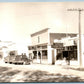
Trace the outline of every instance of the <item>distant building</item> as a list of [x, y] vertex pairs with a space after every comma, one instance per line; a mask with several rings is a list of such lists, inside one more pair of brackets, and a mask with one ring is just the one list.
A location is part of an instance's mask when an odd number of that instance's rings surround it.
[[19, 55], [26, 54], [28, 57], [28, 51], [27, 46], [25, 46], [19, 43], [18, 44], [11, 41], [0, 41], [0, 61], [3, 61], [6, 56], [10, 55], [11, 52], [14, 56]]
[[0, 41], [0, 61], [3, 61], [4, 60], [4, 56], [5, 58], [8, 54], [8, 50], [7, 43], [9, 42], [4, 41]]
[[[46, 62], [49, 64], [55, 64], [56, 60], [59, 59], [63, 59], [63, 51], [65, 51], [66, 47], [64, 46], [64, 42], [62, 42], [63, 38], [67, 38], [66, 37], [66, 33], [52, 33], [49, 28], [45, 28], [47, 29], [44, 29], [40, 31], [36, 32], [32, 34], [31, 35], [32, 45], [28, 46], [29, 54], [29, 55], [33, 57], [33, 59], [37, 59], [37, 63], [43, 63], [46, 58]], [[69, 33], [67, 35], [71, 38], [73, 38], [77, 37], [77, 34]], [[78, 46], [76, 45], [75, 45], [76, 47]], [[66, 45], [66, 42], [65, 43]]]

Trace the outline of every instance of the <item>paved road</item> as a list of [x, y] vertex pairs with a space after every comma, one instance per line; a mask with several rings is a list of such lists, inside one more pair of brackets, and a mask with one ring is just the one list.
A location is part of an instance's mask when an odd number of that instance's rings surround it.
[[50, 65], [38, 64], [24, 65], [20, 65], [8, 64], [2, 63], [0, 66], [0, 82], [84, 82], [84, 68], [80, 68], [76, 66], [69, 66], [67, 65], [68, 66], [63, 65], [65, 66], [61, 65]]

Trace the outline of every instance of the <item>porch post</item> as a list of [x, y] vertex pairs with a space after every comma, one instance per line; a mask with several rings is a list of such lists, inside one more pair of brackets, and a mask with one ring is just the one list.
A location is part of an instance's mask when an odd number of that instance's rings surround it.
[[38, 62], [38, 51], [37, 46], [36, 46], [37, 58], [37, 64]]
[[41, 54], [40, 63], [42, 63], [42, 49], [40, 52]]
[[48, 63], [51, 64], [52, 64], [52, 54], [51, 49], [51, 45], [48, 45], [47, 47], [48, 53], [47, 51], [48, 59]]

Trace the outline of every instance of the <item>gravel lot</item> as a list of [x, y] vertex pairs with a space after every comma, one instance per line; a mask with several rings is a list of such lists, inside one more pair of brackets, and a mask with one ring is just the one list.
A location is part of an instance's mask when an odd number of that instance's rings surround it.
[[67, 66], [63, 65], [55, 65], [39, 64], [23, 65], [18, 65], [10, 64], [0, 63], [0, 82], [84, 82], [84, 68], [80, 68], [77, 66], [71, 66], [65, 65]]

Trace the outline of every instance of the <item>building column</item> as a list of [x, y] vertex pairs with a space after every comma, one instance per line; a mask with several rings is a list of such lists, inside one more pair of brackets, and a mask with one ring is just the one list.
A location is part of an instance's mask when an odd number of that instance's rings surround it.
[[56, 49], [52, 48], [52, 64], [55, 65], [56, 59]]
[[47, 48], [47, 50], [48, 62], [50, 65], [52, 62], [52, 56], [51, 49], [51, 45], [48, 45]]
[[39, 60], [38, 53], [38, 49], [37, 51], [37, 64]]
[[32, 52], [32, 64], [33, 62], [33, 56], [34, 58], [33, 50]]
[[42, 62], [42, 50], [40, 51], [41, 55], [40, 60], [40, 65]]
[[47, 51], [48, 55], [48, 63], [51, 64], [55, 64], [56, 61], [57, 49], [51, 48], [51, 45], [48, 45], [48, 53]]
[[54, 49], [54, 57], [55, 63], [56, 63], [57, 51], [57, 49]]

